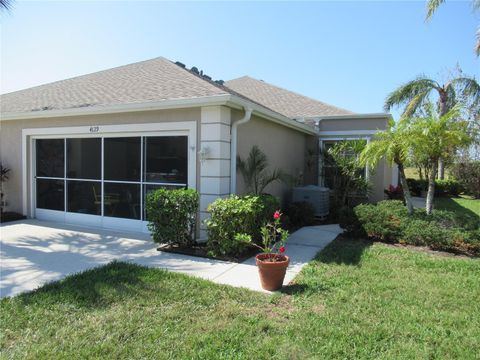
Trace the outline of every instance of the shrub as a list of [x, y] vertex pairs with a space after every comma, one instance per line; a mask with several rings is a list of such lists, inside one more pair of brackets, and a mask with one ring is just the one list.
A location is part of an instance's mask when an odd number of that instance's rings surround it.
[[235, 238], [237, 234], [246, 234], [251, 236], [253, 242], [259, 244], [261, 240], [260, 229], [271, 217], [274, 212], [278, 209], [279, 205], [277, 200], [273, 196], [267, 195], [256, 196], [252, 195], [241, 197], [234, 195], [229, 196], [231, 197], [218, 199], [209, 205], [207, 210], [210, 212], [210, 218], [206, 221], [208, 237], [207, 247], [211, 255], [217, 256], [221, 255], [226, 256], [232, 256], [243, 252], [250, 245]]
[[386, 200], [375, 205], [371, 204], [359, 205], [344, 215], [341, 225], [348, 233], [357, 236], [366, 236], [373, 240], [388, 242], [427, 246], [435, 250], [439, 250], [480, 255], [480, 238], [479, 221], [475, 218], [467, 218], [454, 212], [445, 210], [434, 210], [431, 215], [427, 215], [423, 209], [416, 209], [412, 215], [408, 215], [406, 208], [400, 201]]
[[413, 196], [421, 196], [422, 191], [427, 191], [428, 186], [428, 182], [425, 180], [409, 178], [406, 180], [410, 191]]
[[295, 227], [299, 227], [306, 226], [314, 224], [315, 220], [315, 208], [311, 203], [307, 202], [292, 202], [287, 206], [285, 210], [285, 214], [288, 218], [291, 225]]
[[195, 244], [195, 228], [199, 203], [199, 193], [192, 189], [179, 189], [171, 190], [162, 188], [147, 194], [146, 200], [146, 210], [149, 229], [155, 242], [160, 243], [173, 244], [185, 246], [189, 246]]
[[463, 162], [454, 164], [451, 170], [452, 174], [455, 178], [462, 186], [465, 193], [472, 196], [476, 198], [480, 198], [480, 161], [474, 161], [468, 160]]
[[458, 196], [462, 191], [462, 186], [459, 181], [451, 179], [449, 179], [443, 180], [439, 179], [435, 181], [435, 195], [438, 196]]
[[357, 230], [357, 234], [365, 234], [370, 238], [374, 240], [390, 242], [395, 242], [402, 232], [402, 228], [407, 217], [408, 213], [406, 208], [401, 201], [395, 200], [386, 200], [380, 202], [376, 205], [368, 204], [361, 204], [354, 208], [355, 220], [360, 231]]
[[[437, 179], [439, 180], [435, 180], [435, 196], [458, 196], [462, 191], [462, 184], [458, 181], [453, 179], [449, 179], [443, 180]], [[410, 191], [413, 196], [421, 196], [422, 191], [428, 191], [428, 181], [426, 180], [408, 178], [407, 182]]]

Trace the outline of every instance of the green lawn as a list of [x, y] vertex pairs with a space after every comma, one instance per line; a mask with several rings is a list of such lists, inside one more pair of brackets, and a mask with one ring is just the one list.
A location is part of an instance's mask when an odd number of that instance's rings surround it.
[[385, 245], [337, 239], [304, 269], [295, 284], [285, 289], [285, 293], [272, 296], [215, 284], [181, 275], [122, 263], [115, 263], [71, 277], [28, 294], [1, 301], [0, 336], [1, 357], [23, 359], [62, 358], [82, 358], [229, 359], [305, 359], [372, 358], [395, 359], [439, 358], [478, 359], [480, 346], [480, 260], [438, 256]]
[[455, 211], [468, 216], [475, 216], [480, 218], [480, 199], [475, 199], [467, 197], [451, 198], [435, 197], [435, 208], [438, 209]]

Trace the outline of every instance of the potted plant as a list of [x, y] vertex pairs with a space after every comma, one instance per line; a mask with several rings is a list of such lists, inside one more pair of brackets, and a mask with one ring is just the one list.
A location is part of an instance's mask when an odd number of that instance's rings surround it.
[[250, 235], [246, 234], [236, 234], [237, 241], [245, 241], [262, 250], [262, 253], [256, 255], [256, 264], [258, 268], [262, 288], [271, 291], [277, 290], [282, 287], [289, 261], [289, 257], [285, 255], [285, 243], [289, 234], [287, 230], [281, 228], [280, 224], [281, 218], [281, 213], [277, 210], [273, 216], [273, 221], [267, 224], [261, 228], [262, 246], [255, 244], [252, 240]]

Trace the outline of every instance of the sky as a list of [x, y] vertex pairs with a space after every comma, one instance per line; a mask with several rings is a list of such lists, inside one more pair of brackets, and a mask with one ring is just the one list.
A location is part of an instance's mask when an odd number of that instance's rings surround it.
[[422, 74], [444, 81], [458, 65], [466, 75], [480, 77], [480, 59], [475, 57], [473, 50], [476, 29], [480, 22], [480, 12], [472, 13], [471, 2], [447, 1], [429, 22], [425, 22], [425, 1], [411, 2], [388, 1], [362, 2], [243, 2], [77, 1], [48, 2], [40, 1], [14, 1], [12, 11], [0, 15], [0, 94], [160, 56], [201, 69], [212, 78], [226, 80], [248, 75], [331, 104], [360, 113], [381, 113], [386, 95], [400, 85]]

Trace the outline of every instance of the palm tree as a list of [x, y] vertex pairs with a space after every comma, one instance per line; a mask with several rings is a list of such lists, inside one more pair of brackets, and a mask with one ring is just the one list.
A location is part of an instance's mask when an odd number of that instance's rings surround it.
[[[430, 20], [433, 15], [441, 4], [443, 4], [445, 0], [428, 0], [427, 3], [427, 10], [426, 21]], [[480, 56], [480, 28], [479, 28], [476, 33], [476, 37], [477, 39], [476, 43], [474, 47], [475, 54], [478, 56], [476, 57]], [[476, 10], [480, 9], [480, 0], [472, 0], [472, 6], [473, 10]]]
[[283, 172], [279, 169], [274, 169], [271, 173], [267, 169], [269, 165], [267, 157], [256, 144], [252, 148], [247, 159], [244, 160], [238, 156], [237, 159], [237, 168], [241, 173], [247, 188], [247, 191], [257, 195], [262, 194], [265, 188], [271, 183], [282, 180], [284, 176]]
[[3, 10], [10, 10], [12, 6], [12, 0], [0, 0], [0, 9]]
[[456, 106], [445, 114], [441, 116], [436, 112], [433, 106], [430, 104], [426, 106], [427, 117], [409, 119], [410, 135], [412, 143], [413, 157], [417, 156], [426, 157], [429, 161], [429, 167], [431, 172], [428, 178], [428, 189], [426, 203], [426, 212], [428, 216], [432, 213], [435, 187], [435, 176], [439, 159], [458, 150], [469, 146], [473, 140], [468, 128], [468, 122], [464, 121], [458, 120], [461, 114], [459, 106]]
[[371, 142], [368, 143], [360, 155], [360, 163], [373, 168], [384, 158], [390, 165], [397, 164], [400, 176], [400, 181], [403, 191], [408, 213], [412, 214], [414, 209], [406, 178], [404, 165], [407, 160], [411, 143], [411, 137], [406, 126], [406, 120], [402, 119], [397, 123], [390, 118], [388, 130], [377, 132]]
[[[404, 106], [402, 117], [411, 117], [421, 109], [426, 103], [430, 102], [430, 98], [432, 94], [438, 94], [438, 99], [437, 104], [440, 117], [444, 115], [455, 106], [458, 101], [469, 102], [473, 104], [480, 104], [480, 86], [476, 79], [464, 76], [454, 78], [442, 85], [438, 82], [425, 76], [421, 76], [404, 84], [389, 94], [385, 101], [384, 110], [389, 112], [393, 107]], [[439, 168], [439, 175], [440, 179], [444, 179], [444, 168], [442, 159], [440, 159]]]

